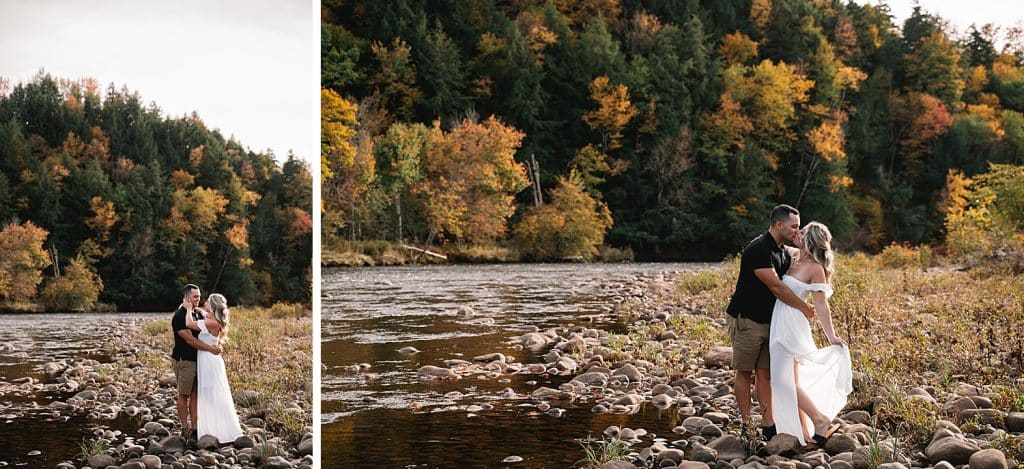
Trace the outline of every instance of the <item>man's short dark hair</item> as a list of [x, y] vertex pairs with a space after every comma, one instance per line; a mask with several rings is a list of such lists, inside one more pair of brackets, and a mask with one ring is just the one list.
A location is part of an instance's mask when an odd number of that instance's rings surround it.
[[199, 290], [199, 286], [189, 283], [191, 284], [186, 284], [182, 289], [182, 293], [183, 297], [193, 290]]
[[780, 204], [773, 208], [770, 215], [770, 221], [772, 226], [779, 222], [784, 222], [788, 220], [791, 215], [799, 216], [799, 211], [795, 208], [786, 204]]

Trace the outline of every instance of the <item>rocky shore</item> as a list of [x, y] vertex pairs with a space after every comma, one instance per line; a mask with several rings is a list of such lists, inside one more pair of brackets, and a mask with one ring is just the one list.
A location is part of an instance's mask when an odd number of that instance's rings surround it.
[[[677, 415], [678, 425], [661, 428], [630, 428], [580, 429], [580, 441], [590, 448], [584, 466], [605, 469], [656, 468], [719, 469], [777, 467], [790, 469], [941, 468], [993, 469], [1019, 466], [1024, 446], [1024, 412], [995, 406], [1000, 396], [995, 386], [962, 381], [933, 372], [920, 373], [916, 386], [873, 387], [855, 370], [855, 394], [836, 421], [841, 427], [822, 447], [802, 447], [794, 436], [778, 435], [768, 442], [742, 431], [732, 386], [731, 349], [724, 338], [725, 321], [720, 312], [710, 311], [700, 302], [680, 299], [675, 279], [662, 275], [636, 276], [601, 316], [584, 318], [584, 324], [529, 331], [509, 341], [510, 352], [496, 352], [465, 359], [451, 359], [442, 364], [421, 366], [417, 374], [425, 380], [447, 380], [467, 378], [499, 379], [510, 374], [565, 377], [567, 381], [556, 387], [540, 386], [527, 391], [507, 388], [504, 393], [507, 398], [524, 400], [536, 409], [529, 414], [559, 418], [567, 412], [634, 414], [646, 405]], [[629, 325], [629, 334], [610, 333], [599, 324], [626, 321]], [[485, 404], [465, 407], [470, 414], [489, 410]], [[525, 363], [517, 360], [514, 355], [542, 358]], [[586, 439], [584, 434], [601, 432], [600, 439]], [[514, 464], [523, 459], [513, 455], [504, 462]]]
[[[311, 405], [296, 397], [284, 402], [252, 389], [233, 389], [235, 402], [244, 435], [232, 442], [220, 442], [208, 435], [191, 442], [182, 438], [176, 407], [176, 392], [166, 345], [143, 332], [144, 325], [113, 329], [105, 348], [111, 357], [110, 363], [78, 358], [48, 362], [41, 366], [42, 380], [26, 377], [0, 383], [0, 398], [11, 397], [53, 396], [54, 400], [41, 408], [30, 409], [32, 417], [65, 422], [72, 416], [83, 416], [96, 425], [92, 437], [83, 441], [81, 454], [59, 457], [74, 457], [56, 465], [60, 468], [175, 469], [213, 467], [311, 468], [313, 441], [310, 425], [301, 439], [277, 434], [267, 424], [268, 415], [276, 412], [291, 415], [300, 422], [312, 422]], [[114, 420], [126, 417], [133, 427], [117, 429], [106, 427]], [[20, 413], [3, 416], [9, 420], [25, 416]], [[0, 467], [9, 464], [0, 460]]]

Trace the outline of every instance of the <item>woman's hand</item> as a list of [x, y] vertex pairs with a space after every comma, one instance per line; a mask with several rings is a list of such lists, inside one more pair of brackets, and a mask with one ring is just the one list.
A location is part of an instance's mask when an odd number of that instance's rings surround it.
[[840, 345], [844, 347], [848, 347], [848, 346], [847, 342], [840, 338], [836, 336], [832, 336], [834, 337], [828, 337], [829, 343], [832, 345]]

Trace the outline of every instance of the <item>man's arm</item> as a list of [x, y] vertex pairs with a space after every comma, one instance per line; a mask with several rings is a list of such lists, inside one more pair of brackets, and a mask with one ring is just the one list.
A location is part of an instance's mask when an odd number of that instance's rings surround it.
[[815, 314], [815, 310], [814, 306], [798, 298], [778, 277], [774, 269], [770, 268], [754, 269], [755, 274], [760, 281], [767, 286], [777, 299], [801, 311], [808, 319], [812, 319]]
[[195, 338], [188, 329], [177, 330], [177, 334], [189, 345], [198, 350], [202, 350], [207, 351], [216, 355], [220, 354], [221, 350], [219, 346], [211, 346], [204, 343]]

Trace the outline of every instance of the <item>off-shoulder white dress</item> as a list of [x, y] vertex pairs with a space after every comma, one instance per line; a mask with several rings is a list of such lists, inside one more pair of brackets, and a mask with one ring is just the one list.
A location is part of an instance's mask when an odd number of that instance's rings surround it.
[[[852, 390], [852, 373], [849, 349], [840, 345], [832, 345], [819, 349], [814, 342], [811, 325], [802, 312], [778, 300], [773, 311], [769, 340], [772, 398], [772, 412], [777, 431], [795, 436], [805, 445], [804, 432], [797, 404], [796, 382], [805, 391], [817, 409], [831, 420], [843, 409]], [[821, 291], [830, 297], [834, 290], [826, 283], [806, 283], [786, 274], [781, 280], [800, 298], [805, 299], [813, 291]], [[806, 417], [803, 423], [808, 430], [808, 434], [814, 435], [813, 423]], [[794, 362], [798, 365], [795, 373]]]

